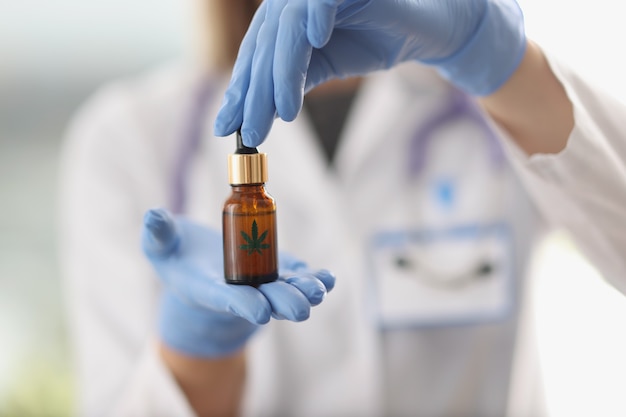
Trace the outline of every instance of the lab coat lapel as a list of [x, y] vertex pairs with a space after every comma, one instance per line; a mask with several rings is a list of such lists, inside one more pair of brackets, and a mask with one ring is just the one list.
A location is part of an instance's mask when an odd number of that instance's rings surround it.
[[[268, 139], [260, 150], [268, 153], [270, 170], [267, 188], [276, 199], [279, 242], [282, 250], [290, 251], [296, 255], [305, 256], [312, 267], [326, 267], [337, 274], [337, 284], [333, 292], [319, 308], [312, 312], [311, 322], [299, 326], [297, 331], [306, 332], [306, 326], [346, 321], [340, 330], [350, 329], [350, 334], [336, 334], [337, 339], [344, 338], [345, 343], [340, 340], [328, 340], [323, 343], [337, 344], [336, 349], [343, 349], [347, 342], [351, 350], [349, 359], [344, 365], [346, 371], [335, 380], [338, 389], [347, 390], [355, 375], [359, 375], [358, 398], [343, 403], [359, 402], [363, 406], [358, 414], [365, 416], [380, 416], [380, 376], [376, 338], [373, 327], [363, 317], [367, 312], [364, 308], [365, 290], [364, 286], [363, 255], [359, 238], [350, 229], [351, 205], [335, 172], [327, 168], [327, 162], [308, 119], [303, 112], [292, 124], [276, 120]], [[341, 415], [341, 410], [328, 409], [326, 413], [318, 407], [319, 415]], [[331, 329], [311, 329], [310, 334], [333, 334]], [[321, 341], [311, 340], [312, 347]]]
[[[333, 200], [334, 187], [316, 139], [303, 116], [301, 114], [295, 122], [287, 123], [281, 120], [276, 120], [266, 141], [258, 148], [262, 152], [267, 152], [269, 160], [269, 180], [267, 186], [283, 207], [287, 205], [292, 209], [299, 211], [307, 207], [314, 207], [322, 199]], [[278, 200], [282, 195], [286, 196]]]
[[[384, 143], [389, 143], [390, 132], [394, 131], [393, 126], [401, 113], [402, 104], [394, 93], [396, 89], [393, 85], [393, 81], [387, 77], [376, 75], [369, 79], [365, 79], [353, 103], [352, 108], [346, 121], [337, 150], [336, 159], [336, 170], [341, 181], [345, 186], [358, 181], [359, 175], [379, 146]], [[386, 81], [377, 83], [376, 77]]]

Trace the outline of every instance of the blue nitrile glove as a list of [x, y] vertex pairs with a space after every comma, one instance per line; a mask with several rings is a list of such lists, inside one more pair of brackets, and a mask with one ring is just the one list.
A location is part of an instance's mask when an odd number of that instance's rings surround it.
[[296, 321], [306, 320], [309, 316], [311, 306], [319, 304], [334, 285], [335, 277], [326, 270], [310, 271], [304, 263], [288, 255], [280, 254], [280, 278], [275, 282], [264, 284], [256, 288], [244, 285], [233, 285], [225, 283], [223, 268], [222, 237], [219, 233], [180, 217], [174, 219], [164, 209], [149, 210], [145, 215], [142, 243], [145, 252], [163, 282], [164, 288], [160, 310], [159, 330], [163, 342], [168, 346], [190, 356], [209, 357], [221, 357], [235, 352], [241, 348], [260, 325], [267, 323], [271, 317]]
[[512, 74], [520, 62], [526, 45], [523, 16], [515, 0], [266, 0], [259, 8], [241, 45], [230, 84], [215, 123], [215, 135], [226, 136], [241, 127], [244, 145], [255, 147], [263, 142], [276, 115], [287, 121], [293, 120], [301, 109], [304, 92], [326, 80], [364, 74], [376, 70], [389, 68], [401, 62], [414, 60], [435, 66], [443, 76], [468, 93], [475, 95], [487, 95], [498, 89]]

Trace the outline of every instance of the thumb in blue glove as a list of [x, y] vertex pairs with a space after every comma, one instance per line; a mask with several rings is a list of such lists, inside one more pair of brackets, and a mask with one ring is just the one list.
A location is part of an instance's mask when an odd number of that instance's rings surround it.
[[335, 277], [326, 270], [310, 271], [303, 262], [288, 255], [280, 255], [280, 278], [275, 282], [264, 284], [257, 288], [227, 284], [224, 280], [222, 244], [222, 236], [217, 232], [180, 217], [174, 219], [164, 209], [149, 210], [145, 215], [142, 242], [144, 251], [163, 283], [163, 292], [160, 306], [159, 331], [163, 342], [168, 346], [187, 355], [198, 357], [222, 357], [238, 351], [261, 325], [268, 323], [271, 317], [296, 321], [306, 320], [309, 316], [311, 306], [319, 304], [334, 285]]
[[287, 121], [293, 120], [301, 109], [304, 92], [329, 79], [359, 75], [391, 67], [402, 62], [414, 60], [435, 66], [443, 76], [470, 94], [487, 95], [499, 88], [519, 65], [526, 46], [522, 14], [515, 0], [273, 0], [263, 2], [256, 14], [241, 45], [231, 80], [215, 123], [215, 135], [226, 136], [241, 127], [245, 146], [255, 147], [262, 143], [277, 115]]

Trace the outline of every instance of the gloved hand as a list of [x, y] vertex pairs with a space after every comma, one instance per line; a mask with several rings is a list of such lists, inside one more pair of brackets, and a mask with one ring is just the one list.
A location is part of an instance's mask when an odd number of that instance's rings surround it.
[[263, 142], [276, 115], [287, 121], [293, 120], [301, 109], [304, 92], [329, 79], [353, 76], [391, 67], [401, 62], [415, 60], [435, 66], [443, 76], [470, 94], [487, 95], [499, 88], [516, 69], [524, 53], [526, 44], [522, 14], [515, 0], [266, 0], [259, 8], [241, 45], [230, 84], [215, 123], [215, 135], [226, 136], [241, 127], [244, 145], [255, 147]]
[[306, 320], [309, 316], [311, 306], [319, 304], [334, 285], [335, 277], [326, 270], [310, 271], [303, 262], [288, 255], [280, 255], [280, 278], [275, 282], [264, 284], [256, 288], [249, 286], [227, 284], [224, 280], [222, 242], [221, 234], [182, 218], [173, 219], [164, 209], [149, 210], [145, 215], [142, 242], [144, 251], [162, 280], [164, 287], [160, 308], [159, 330], [162, 340], [167, 346], [191, 356], [202, 357], [221, 357], [235, 352], [241, 348], [260, 325], [267, 323], [271, 317], [296, 321]]

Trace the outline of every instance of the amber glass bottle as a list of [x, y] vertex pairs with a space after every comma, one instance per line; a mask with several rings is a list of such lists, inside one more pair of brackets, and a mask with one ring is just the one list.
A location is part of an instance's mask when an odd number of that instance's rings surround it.
[[274, 200], [265, 190], [264, 184], [267, 180], [267, 154], [258, 153], [256, 149], [243, 146], [239, 132], [237, 138], [237, 151], [228, 158], [229, 179], [232, 190], [231, 196], [226, 200], [223, 210], [223, 237], [225, 278], [228, 283], [237, 284], [258, 285], [276, 280], [278, 276], [278, 256], [276, 236], [276, 206]]

